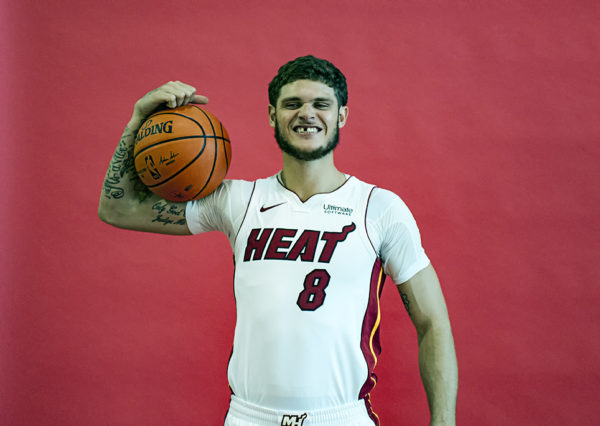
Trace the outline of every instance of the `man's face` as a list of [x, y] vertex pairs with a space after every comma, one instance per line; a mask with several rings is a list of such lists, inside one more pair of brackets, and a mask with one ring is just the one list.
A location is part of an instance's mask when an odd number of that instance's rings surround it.
[[269, 118], [271, 126], [275, 128], [275, 137], [282, 151], [299, 160], [308, 161], [319, 159], [331, 153], [339, 141], [339, 129], [345, 125], [348, 114], [348, 107], [338, 107], [334, 89], [322, 83], [309, 80], [297, 80], [282, 87], [276, 107], [269, 105]]

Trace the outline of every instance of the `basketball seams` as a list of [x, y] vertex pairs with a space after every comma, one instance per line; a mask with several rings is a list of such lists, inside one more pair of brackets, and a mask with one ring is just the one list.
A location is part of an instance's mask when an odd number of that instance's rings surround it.
[[[146, 119], [142, 125], [142, 128], [147, 121], [153, 118], [159, 117], [160, 116], [169, 115], [182, 117], [191, 121], [196, 124], [202, 133], [202, 135], [193, 135], [196, 136], [203, 136], [207, 135], [203, 127], [197, 120], [192, 117], [183, 114], [170, 111], [163, 111], [165, 112], [160, 112], [153, 114]], [[149, 147], [145, 147], [141, 149], [146, 149]], [[137, 146], [137, 142], [136, 140], [136, 144]]]
[[230, 159], [227, 153], [227, 149], [225, 143], [226, 141], [230, 146], [231, 144], [228, 133], [226, 138], [225, 135], [227, 132], [224, 128], [223, 124], [210, 113], [199, 107], [195, 105], [189, 105], [202, 113], [209, 121], [213, 129], [214, 134], [216, 135], [216, 133], [213, 122], [211, 117], [215, 118], [218, 124], [221, 131], [221, 136], [215, 136], [214, 138], [223, 142], [224, 153], [227, 167], [226, 168], [228, 171], [230, 163]]
[[197, 197], [201, 194], [211, 181], [213, 173], [214, 173], [216, 162], [218, 155], [218, 148], [216, 140], [215, 139], [214, 156], [211, 171], [203, 187], [195, 194], [193, 198]]
[[[223, 138], [223, 149], [225, 157], [226, 165], [227, 166], [226, 170], [228, 171], [229, 167], [229, 156], [227, 155], [227, 151], [225, 143], [225, 138]], [[222, 123], [219, 122], [221, 133], [222, 137], [225, 133]]]
[[193, 118], [189, 116], [179, 113], [168, 111], [164, 111], [166, 112], [160, 112], [152, 115], [153, 117], [157, 117], [163, 115], [174, 115], [186, 118], [192, 121], [197, 124], [204, 133], [204, 130], [201, 124]]
[[201, 138], [205, 139], [205, 144], [207, 139], [213, 139], [217, 140], [222, 139], [228, 142], [230, 141], [222, 137], [211, 135], [194, 135], [190, 136], [187, 136], [169, 139], [157, 142], [144, 148], [140, 150], [133, 156], [135, 160], [140, 154], [149, 149], [165, 143], [186, 139], [201, 139]]
[[218, 147], [216, 134], [217, 134], [215, 127], [210, 115], [202, 109], [194, 105], [190, 105], [194, 108], [203, 114], [209, 122], [212, 129], [212, 134], [215, 135], [214, 142], [214, 156], [211, 171], [202, 188], [195, 194], [193, 198], [198, 197], [205, 189], [211, 181], [215, 168], [218, 156]]

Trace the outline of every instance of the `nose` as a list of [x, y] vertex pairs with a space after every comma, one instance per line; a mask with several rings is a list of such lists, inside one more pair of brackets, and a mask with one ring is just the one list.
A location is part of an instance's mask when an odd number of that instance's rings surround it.
[[309, 103], [308, 102], [303, 104], [299, 111], [299, 117], [303, 119], [308, 121], [314, 119], [315, 117], [315, 112], [313, 106]]

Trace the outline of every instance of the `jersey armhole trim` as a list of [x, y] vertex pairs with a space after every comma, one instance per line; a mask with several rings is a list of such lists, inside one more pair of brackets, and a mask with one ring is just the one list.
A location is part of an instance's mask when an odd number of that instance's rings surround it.
[[253, 188], [249, 199], [248, 202], [244, 216], [236, 233], [234, 241], [234, 247], [237, 242], [237, 239], [240, 231], [244, 223], [248, 213], [250, 205], [251, 204], [256, 185], [256, 180], [253, 184]]
[[378, 187], [374, 186], [373, 186], [370, 191], [368, 196], [364, 215], [364, 220], [365, 232], [369, 241], [370, 244], [377, 258], [381, 260], [379, 254], [375, 248], [373, 243], [369, 234], [369, 230], [367, 224], [367, 214], [371, 197], [373, 191]]

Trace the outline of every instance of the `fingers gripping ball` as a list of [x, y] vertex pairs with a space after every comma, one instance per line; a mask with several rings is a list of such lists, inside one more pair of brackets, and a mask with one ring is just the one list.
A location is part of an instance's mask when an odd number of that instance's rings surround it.
[[152, 192], [165, 199], [172, 201], [187, 201], [202, 198], [214, 191], [226, 176], [231, 160], [231, 147], [228, 133], [218, 119], [207, 110], [194, 105], [187, 105], [158, 112], [148, 118], [137, 133], [134, 149], [135, 168], [141, 180]]

